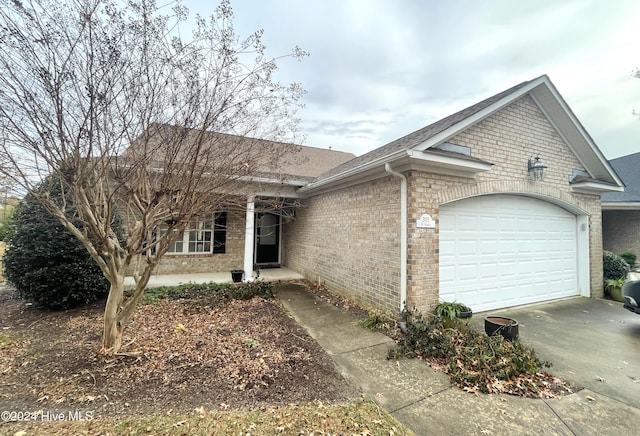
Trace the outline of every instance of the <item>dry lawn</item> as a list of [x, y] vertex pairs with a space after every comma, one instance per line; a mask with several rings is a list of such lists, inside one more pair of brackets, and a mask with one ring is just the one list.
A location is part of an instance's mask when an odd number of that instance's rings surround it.
[[[277, 300], [254, 299], [245, 301], [234, 301], [223, 307], [195, 307], [186, 300], [163, 300], [139, 308], [125, 334], [125, 345], [118, 356], [99, 356], [103, 301], [87, 308], [58, 312], [40, 311], [17, 299], [14, 292], [5, 287], [0, 290], [0, 411], [27, 412], [36, 422], [0, 422], [0, 434], [14, 434], [22, 430], [30, 434], [284, 434], [409, 434], [407, 430], [373, 404], [362, 401], [358, 392], [338, 374], [332, 359], [286, 313]], [[63, 422], [54, 423], [42, 416], [64, 416]], [[93, 419], [84, 422], [71, 421], [69, 417], [88, 416]]]

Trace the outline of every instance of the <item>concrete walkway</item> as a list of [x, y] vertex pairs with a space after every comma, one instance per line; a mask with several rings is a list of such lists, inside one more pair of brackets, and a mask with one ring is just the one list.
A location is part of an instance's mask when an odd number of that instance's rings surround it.
[[316, 298], [301, 285], [281, 284], [276, 286], [277, 294], [288, 311], [331, 356], [344, 376], [362, 390], [364, 396], [376, 402], [418, 435], [537, 435], [541, 434], [562, 435], [598, 435], [602, 434], [637, 435], [640, 410], [587, 389], [561, 399], [539, 400], [503, 395], [472, 395], [450, 385], [446, 374], [432, 370], [425, 362], [415, 360], [386, 360], [387, 350], [393, 346], [393, 341], [384, 335], [361, 328], [348, 314]]

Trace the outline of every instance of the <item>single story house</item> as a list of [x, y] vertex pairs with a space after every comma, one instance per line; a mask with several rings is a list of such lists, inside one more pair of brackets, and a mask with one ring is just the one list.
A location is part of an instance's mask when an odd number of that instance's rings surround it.
[[[477, 312], [578, 295], [602, 297], [602, 233], [601, 194], [623, 191], [623, 183], [546, 75], [513, 87], [359, 157], [346, 153], [301, 146], [303, 159], [271, 179], [264, 175], [260, 189], [246, 194], [246, 210], [241, 213], [217, 214], [206, 224], [195, 224], [190, 232], [208, 230], [216, 244], [204, 251], [190, 250], [188, 231], [183, 244], [160, 261], [158, 273], [219, 271], [283, 265], [340, 293], [348, 294], [366, 306], [395, 314], [405, 306], [427, 311], [440, 300], [464, 302]], [[293, 206], [290, 214], [260, 212], [260, 202], [269, 196], [289, 199]]]
[[604, 249], [618, 254], [628, 251], [640, 256], [640, 152], [610, 160], [609, 163], [619, 176], [625, 185], [625, 192], [607, 192], [602, 195], [602, 211], [603, 241]]

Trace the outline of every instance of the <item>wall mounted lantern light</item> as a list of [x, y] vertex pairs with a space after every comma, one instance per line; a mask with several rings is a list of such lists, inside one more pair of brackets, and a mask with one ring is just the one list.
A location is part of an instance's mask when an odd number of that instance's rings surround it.
[[546, 173], [547, 166], [543, 163], [538, 155], [532, 155], [528, 162], [528, 170], [529, 176], [532, 181], [543, 181]]

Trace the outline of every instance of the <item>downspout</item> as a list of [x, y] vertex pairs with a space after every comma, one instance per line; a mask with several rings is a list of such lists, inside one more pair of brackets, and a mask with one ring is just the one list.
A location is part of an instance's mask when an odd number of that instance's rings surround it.
[[400, 223], [401, 227], [400, 232], [400, 264], [400, 301], [399, 306], [400, 314], [402, 314], [407, 302], [407, 233], [408, 235], [407, 226], [408, 213], [407, 206], [407, 180], [406, 176], [393, 170], [389, 163], [385, 163], [385, 171], [388, 173], [401, 179], [400, 208]]

